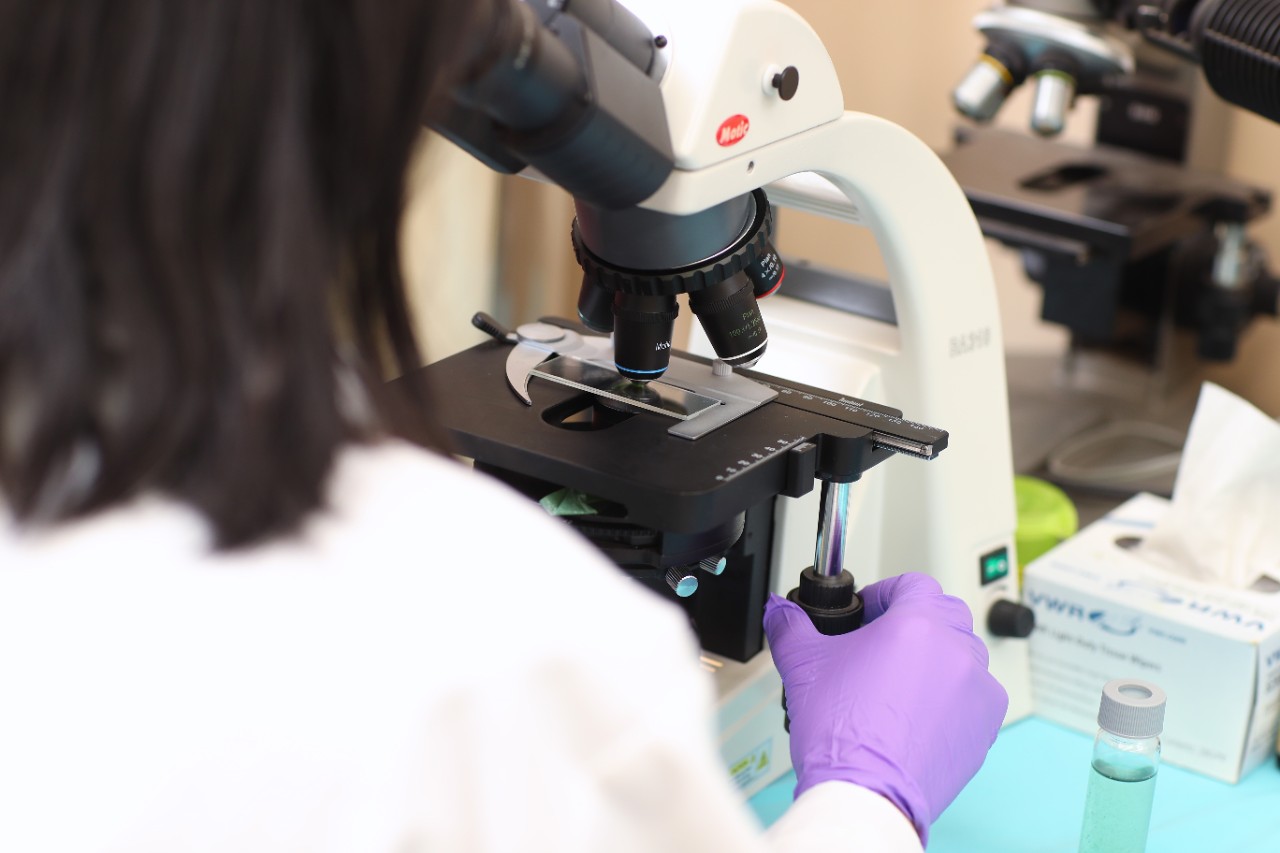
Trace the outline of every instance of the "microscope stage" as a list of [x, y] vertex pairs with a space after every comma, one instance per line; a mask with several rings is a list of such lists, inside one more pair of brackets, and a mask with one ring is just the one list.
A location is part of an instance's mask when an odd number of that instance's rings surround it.
[[[691, 533], [710, 529], [777, 495], [798, 496], [811, 491], [815, 477], [847, 482], [897, 452], [918, 452], [930, 458], [946, 447], [947, 432], [903, 420], [897, 410], [749, 372], [737, 374], [765, 383], [778, 394], [774, 399], [694, 440], [670, 435], [673, 418], [649, 412], [611, 413], [600, 422], [597, 398], [584, 390], [535, 378], [529, 389], [534, 405], [525, 405], [508, 387], [503, 366], [510, 346], [491, 340], [400, 379], [425, 384], [436, 413], [453, 438], [457, 452], [487, 466], [560, 487], [567, 487], [626, 507], [628, 522], [666, 531]], [[677, 357], [709, 366], [708, 360], [677, 353]]]

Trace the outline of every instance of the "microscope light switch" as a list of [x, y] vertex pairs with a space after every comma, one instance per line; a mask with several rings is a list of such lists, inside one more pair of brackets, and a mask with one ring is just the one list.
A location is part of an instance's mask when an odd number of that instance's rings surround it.
[[984, 555], [980, 558], [980, 582], [984, 586], [1006, 578], [1009, 574], [1010, 570], [1008, 549], [1003, 546]]

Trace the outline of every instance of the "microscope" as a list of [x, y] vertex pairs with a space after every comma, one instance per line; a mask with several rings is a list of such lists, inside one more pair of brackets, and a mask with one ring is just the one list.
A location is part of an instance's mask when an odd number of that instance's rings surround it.
[[[1266, 189], [1191, 168], [1194, 152], [1218, 145], [1216, 129], [1196, 130], [1195, 113], [1222, 109], [1200, 87], [1200, 71], [1219, 98], [1275, 120], [1278, 114], [1275, 91], [1276, 21], [1280, 8], [1273, 0], [1013, 0], [980, 13], [972, 22], [986, 40], [986, 50], [952, 93], [957, 111], [980, 124], [991, 120], [1018, 86], [1034, 88], [1028, 124], [1034, 136], [984, 128], [962, 128], [945, 162], [966, 191], [985, 234], [1020, 252], [1026, 275], [1043, 289], [1041, 318], [1068, 328], [1072, 339], [1068, 359], [1086, 393], [1072, 404], [1078, 416], [1091, 390], [1109, 385], [1118, 411], [1129, 417], [1169, 419], [1184, 427], [1193, 399], [1176, 399], [1177, 384], [1201, 364], [1233, 360], [1240, 337], [1255, 319], [1280, 313], [1280, 282], [1268, 269], [1264, 252], [1246, 235], [1246, 226], [1270, 211], [1272, 194]], [[1064, 129], [1077, 94], [1098, 96], [1098, 117], [1093, 147], [1083, 148], [1051, 141]], [[1172, 464], [1162, 476], [1135, 483], [1157, 491], [1172, 487]], [[1045, 422], [1072, 420], [1065, 409], [1029, 430], [1045, 435]], [[1036, 459], [1031, 447], [1018, 453], [1020, 459]]]
[[[401, 379], [425, 384], [458, 452], [562, 518], [635, 579], [686, 607], [718, 687], [721, 755], [738, 785], [749, 796], [789, 769], [779, 680], [764, 646], [761, 612], [771, 589], [797, 600], [825, 634], [855, 630], [862, 618], [852, 572], [862, 581], [908, 570], [928, 571], [969, 604], [991, 652], [991, 669], [1012, 695], [1011, 720], [1029, 711], [1027, 636], [1032, 612], [1020, 604], [1013, 549], [1014, 510], [1002, 346], [994, 288], [983, 240], [965, 196], [936, 155], [915, 137], [887, 121], [846, 111], [837, 76], [819, 37], [794, 11], [774, 0], [486, 0], [480, 13], [489, 33], [434, 128], [496, 170], [533, 175], [569, 191], [577, 212], [568, 234], [583, 271], [577, 321], [550, 319], [509, 330], [480, 314], [475, 324], [493, 338]], [[871, 230], [886, 260], [891, 284], [876, 312], [798, 318], [787, 302], [788, 272], [770, 239], [778, 203], [815, 211]], [[673, 348], [673, 324], [683, 299], [699, 322], [703, 355]]]

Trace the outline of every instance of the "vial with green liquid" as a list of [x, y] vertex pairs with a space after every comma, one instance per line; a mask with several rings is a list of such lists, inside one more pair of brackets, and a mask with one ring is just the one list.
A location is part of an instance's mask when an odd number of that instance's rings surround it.
[[1160, 755], [1160, 735], [1163, 729], [1166, 695], [1158, 686], [1144, 681], [1118, 678], [1104, 685], [1098, 718], [1099, 729], [1095, 742], [1085, 804], [1079, 853], [1142, 853], [1146, 846]]

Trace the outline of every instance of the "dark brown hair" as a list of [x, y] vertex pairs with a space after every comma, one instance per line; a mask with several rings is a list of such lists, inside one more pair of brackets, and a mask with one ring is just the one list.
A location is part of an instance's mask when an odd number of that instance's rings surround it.
[[68, 519], [148, 491], [161, 491], [197, 507], [211, 520], [221, 546], [242, 545], [289, 529], [322, 503], [327, 472], [340, 445], [386, 432], [424, 434], [379, 380], [418, 363], [400, 280], [398, 238], [404, 173], [428, 105], [463, 38], [470, 3], [434, 0], [0, 0], [0, 490], [16, 518], [33, 524]]

